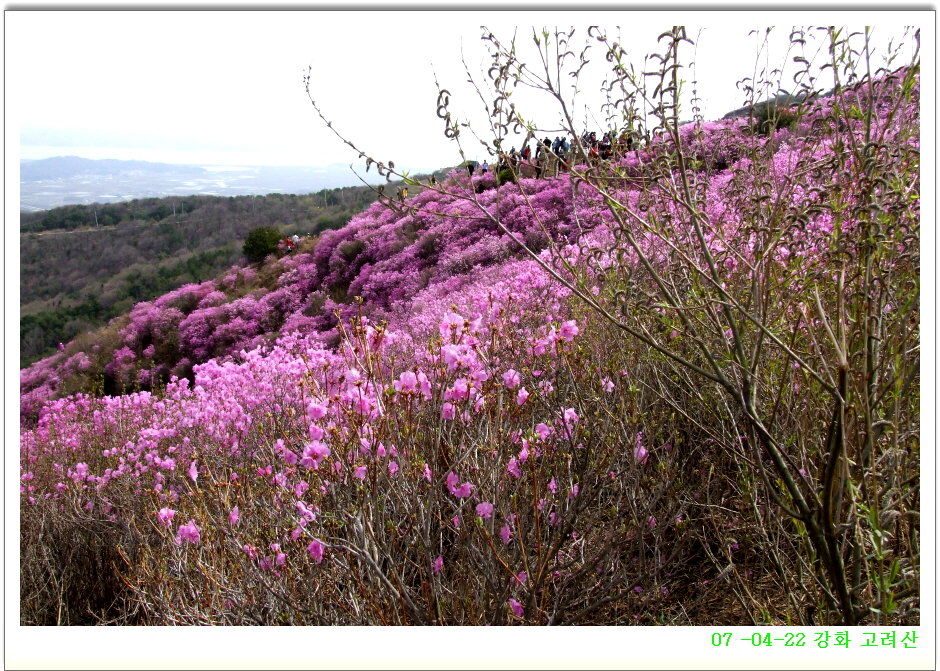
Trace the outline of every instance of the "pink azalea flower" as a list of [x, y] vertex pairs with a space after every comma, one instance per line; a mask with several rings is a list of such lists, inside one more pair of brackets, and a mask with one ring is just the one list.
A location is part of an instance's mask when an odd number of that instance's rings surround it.
[[230, 510], [229, 518], [230, 524], [234, 526], [238, 523], [240, 516], [240, 512], [237, 505]]
[[393, 382], [394, 388], [400, 393], [414, 393], [418, 387], [418, 379], [415, 373], [410, 371], [405, 371], [399, 377], [399, 379]]
[[513, 369], [510, 369], [503, 373], [502, 378], [505, 386], [510, 389], [517, 388], [521, 381], [521, 378], [518, 372]]
[[364, 480], [366, 476], [367, 470], [367, 466], [360, 466], [355, 468], [353, 475], [353, 477], [359, 480]]
[[446, 485], [450, 493], [457, 498], [466, 498], [470, 496], [475, 486], [467, 481], [458, 487], [456, 486], [458, 481], [458, 476], [452, 472], [448, 472], [446, 479]]
[[317, 403], [311, 403], [307, 408], [307, 413], [308, 417], [312, 420], [318, 420], [324, 417], [327, 413], [327, 409], [324, 405]]
[[568, 320], [562, 324], [559, 330], [559, 336], [570, 343], [576, 335], [578, 335], [579, 331], [575, 320]]
[[515, 458], [511, 458], [508, 463], [507, 467], [507, 471], [517, 479], [521, 477], [521, 471], [518, 460]]
[[492, 517], [494, 507], [491, 503], [487, 502], [482, 502], [476, 506], [476, 512], [478, 516], [484, 519], [488, 519]]
[[564, 420], [567, 425], [572, 425], [578, 422], [579, 418], [577, 412], [572, 408], [568, 408], [564, 410]]
[[535, 431], [538, 435], [541, 440], [545, 441], [550, 434], [554, 431], [548, 426], [544, 423], [540, 423], [535, 426]]
[[197, 465], [195, 460], [191, 462], [188, 471], [188, 476], [192, 479], [194, 483], [198, 480], [198, 470]]
[[323, 560], [325, 546], [318, 540], [314, 539], [307, 545], [307, 551], [310, 557], [319, 565]]
[[520, 387], [517, 393], [516, 401], [519, 406], [523, 405], [526, 401], [529, 396], [529, 392], [523, 387]]
[[648, 451], [643, 444], [643, 432], [638, 432], [636, 438], [635, 445], [633, 451], [634, 457], [638, 464], [645, 464], [648, 459]]
[[574, 484], [571, 488], [568, 497], [569, 499], [577, 496], [579, 492], [579, 486], [578, 484]]
[[423, 477], [430, 483], [432, 480], [432, 472], [428, 464], [426, 463], [424, 464]]
[[186, 524], [180, 526], [177, 532], [177, 544], [180, 544], [183, 540], [189, 543], [198, 544], [200, 541], [200, 529], [192, 519]]
[[614, 390], [615, 386], [613, 382], [611, 381], [609, 377], [605, 377], [602, 381], [602, 388], [606, 393], [610, 393]]
[[305, 524], [316, 520], [316, 513], [312, 510], [302, 501], [295, 501], [295, 507], [300, 515], [301, 515], [302, 523]]
[[524, 584], [527, 579], [527, 574], [523, 571], [518, 573], [516, 577], [517, 581], [521, 584]]
[[433, 565], [433, 572], [435, 576], [440, 574], [443, 566], [443, 559], [440, 555], [435, 558]]
[[508, 544], [511, 539], [512, 533], [508, 524], [504, 524], [500, 529], [499, 534], [501, 539], [504, 544]]
[[177, 511], [165, 507], [160, 509], [158, 513], [158, 517], [160, 521], [164, 526], [169, 527], [173, 518]]
[[449, 402], [445, 402], [442, 407], [441, 415], [443, 419], [451, 420], [455, 418], [456, 413], [455, 408], [453, 404]]
[[451, 521], [455, 528], [459, 528], [461, 522], [459, 516], [454, 516]]
[[394, 476], [398, 473], [399, 467], [397, 463], [393, 461], [388, 462], [388, 468], [390, 475]]
[[424, 372], [419, 372], [417, 376], [420, 392], [426, 400], [430, 400], [431, 396], [431, 385], [429, 380], [427, 376]]
[[554, 477], [552, 477], [548, 484], [548, 488], [551, 493], [554, 494], [557, 492], [557, 483]]
[[513, 613], [517, 617], [523, 617], [524, 613], [523, 606], [515, 599], [511, 598], [507, 601]]
[[321, 461], [325, 458], [330, 456], [331, 452], [330, 448], [318, 440], [314, 440], [304, 446], [303, 456], [299, 463], [306, 468], [313, 469], [318, 469]]

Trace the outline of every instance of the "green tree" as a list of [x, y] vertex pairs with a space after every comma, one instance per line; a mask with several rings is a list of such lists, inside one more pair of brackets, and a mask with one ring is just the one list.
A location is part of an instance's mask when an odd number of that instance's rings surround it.
[[275, 227], [266, 226], [253, 229], [247, 234], [243, 248], [243, 252], [250, 263], [260, 263], [268, 255], [274, 252], [281, 237], [281, 232]]

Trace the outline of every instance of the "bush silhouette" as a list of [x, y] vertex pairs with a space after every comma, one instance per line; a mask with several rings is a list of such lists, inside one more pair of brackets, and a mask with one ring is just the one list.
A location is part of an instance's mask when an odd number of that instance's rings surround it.
[[261, 263], [267, 256], [275, 251], [281, 238], [281, 233], [277, 228], [268, 226], [252, 229], [247, 235], [243, 247], [243, 252], [250, 263]]

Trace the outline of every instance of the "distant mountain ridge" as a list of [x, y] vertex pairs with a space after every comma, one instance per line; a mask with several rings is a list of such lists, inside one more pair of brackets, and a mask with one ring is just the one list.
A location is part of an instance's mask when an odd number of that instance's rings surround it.
[[91, 159], [74, 156], [62, 156], [43, 159], [27, 160], [21, 161], [21, 180], [33, 181], [37, 180], [60, 179], [79, 176], [108, 175], [116, 173], [141, 172], [164, 173], [189, 173], [193, 175], [204, 175], [208, 172], [202, 167], [191, 165], [183, 165], [131, 160], [103, 159]]
[[[135, 199], [198, 195], [203, 196], [239, 196], [278, 193], [307, 194], [326, 189], [361, 185], [361, 181], [345, 163], [325, 166], [224, 166], [207, 163], [202, 165], [174, 164], [133, 160], [91, 159], [74, 156], [61, 156], [45, 159], [21, 160], [20, 195], [20, 210], [27, 212], [46, 210], [61, 206], [126, 201]], [[377, 183], [382, 178], [368, 174], [369, 181]]]

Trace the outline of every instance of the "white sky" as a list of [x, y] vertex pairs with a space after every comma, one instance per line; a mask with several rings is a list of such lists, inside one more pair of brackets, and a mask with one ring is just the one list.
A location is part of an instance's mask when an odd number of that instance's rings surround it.
[[[442, 85], [453, 92], [452, 112], [479, 116], [482, 103], [464, 84], [461, 48], [474, 74], [483, 72], [489, 60], [478, 27], [485, 25], [506, 39], [518, 25], [521, 47], [532, 50], [531, 26], [579, 26], [579, 46], [589, 25], [622, 26], [629, 54], [638, 58], [656, 46], [654, 37], [680, 20], [694, 38], [701, 26], [697, 73], [705, 104], [704, 117], [714, 119], [743, 104], [734, 82], [753, 73], [757, 43], [748, 29], [776, 24], [775, 37], [784, 41], [793, 22], [813, 23], [814, 13], [706, 12], [582, 12], [549, 11], [377, 12], [27, 12], [6, 12], [6, 90], [8, 147], [20, 146], [20, 158], [41, 158], [61, 154], [202, 164], [317, 165], [353, 162], [358, 156], [338, 140], [315, 115], [303, 91], [302, 76], [309, 64], [313, 69], [315, 96], [336, 127], [377, 157], [416, 170], [439, 168], [460, 162], [454, 146], [443, 138], [441, 122], [436, 118], [432, 64]], [[878, 15], [876, 38], [911, 22], [911, 13]], [[555, 124], [557, 113], [548, 102], [533, 101], [524, 110], [540, 124]], [[858, 12], [838, 15], [858, 27], [871, 23], [872, 13]], [[471, 147], [469, 155], [482, 159], [481, 151]], [[602, 55], [597, 47], [590, 53], [602, 63]]]

